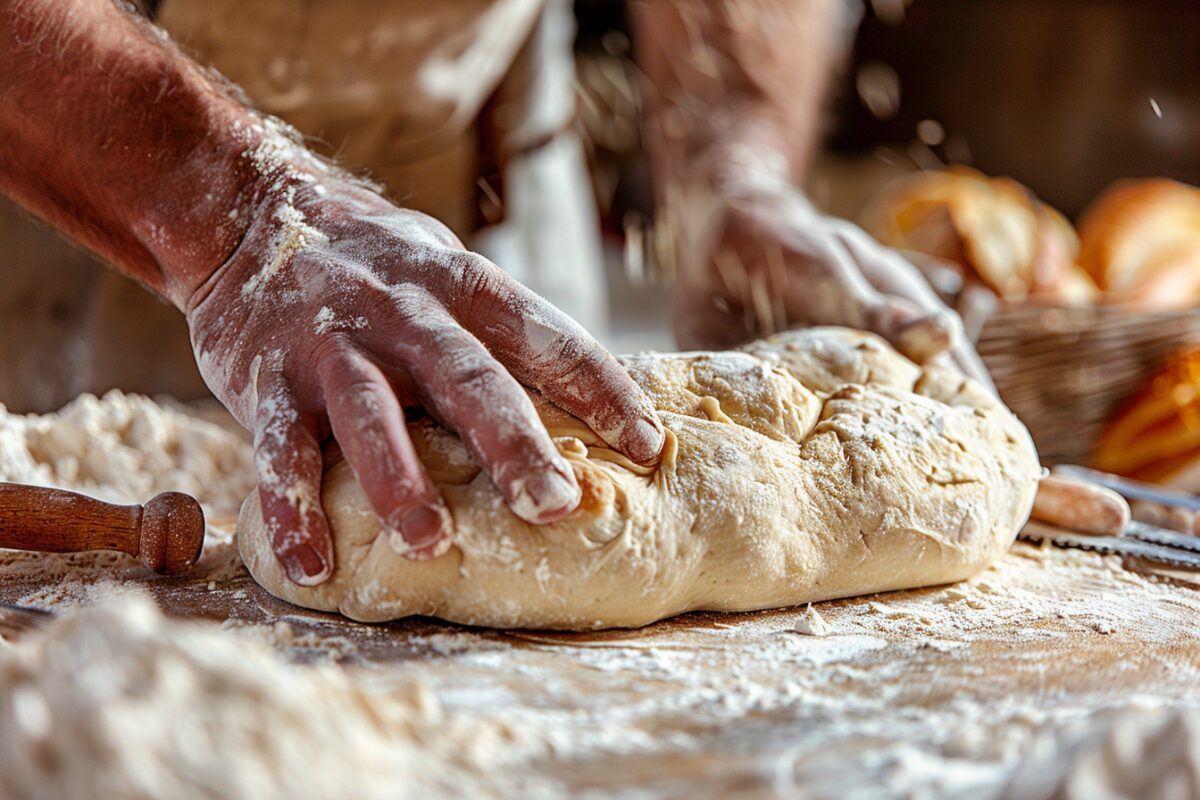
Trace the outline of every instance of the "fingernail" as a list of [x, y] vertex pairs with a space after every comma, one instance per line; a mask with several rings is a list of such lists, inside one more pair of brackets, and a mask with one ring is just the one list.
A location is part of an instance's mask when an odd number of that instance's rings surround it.
[[393, 550], [408, 560], [415, 561], [426, 561], [438, 558], [445, 554], [450, 548], [453, 543], [453, 537], [449, 535], [444, 536], [430, 545], [421, 547], [413, 547], [405, 541], [399, 531], [393, 530], [389, 532], [389, 542]]
[[410, 558], [419, 558], [421, 553], [431, 552], [443, 542], [449, 545], [451, 525], [448, 512], [441, 506], [422, 506], [408, 512], [393, 525], [389, 541], [396, 552]]
[[901, 324], [897, 331], [897, 340], [906, 355], [920, 362], [926, 361], [948, 349], [951, 344], [951, 334], [943, 314], [936, 313]]
[[331, 573], [331, 569], [317, 549], [308, 543], [300, 543], [279, 555], [279, 560], [287, 576], [292, 582], [302, 586], [313, 586], [324, 582]]
[[575, 509], [581, 498], [581, 492], [568, 467], [556, 465], [536, 475], [515, 481], [510, 490], [510, 508], [518, 516], [528, 522], [542, 524], [559, 519]]
[[621, 435], [621, 447], [637, 462], [641, 464], [648, 464], [657, 460], [661, 453], [665, 444], [665, 432], [651, 419], [641, 418], [628, 425]]

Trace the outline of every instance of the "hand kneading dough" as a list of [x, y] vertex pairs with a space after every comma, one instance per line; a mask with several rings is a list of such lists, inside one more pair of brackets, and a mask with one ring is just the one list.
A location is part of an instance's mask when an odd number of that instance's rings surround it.
[[827, 328], [785, 333], [737, 352], [636, 355], [622, 360], [659, 409], [669, 437], [662, 464], [654, 471], [637, 468], [612, 450], [580, 422], [535, 396], [536, 407], [578, 476], [584, 497], [578, 510], [560, 522], [540, 527], [527, 524], [508, 511], [487, 475], [472, 465], [459, 439], [429, 420], [409, 424], [410, 432], [455, 521], [454, 547], [434, 561], [412, 562], [393, 552], [350, 467], [342, 461], [327, 472], [322, 498], [336, 541], [337, 568], [329, 581], [317, 587], [300, 587], [286, 580], [271, 553], [256, 494], [245, 501], [239, 523], [240, 552], [256, 580], [277, 597], [308, 608], [340, 612], [359, 621], [380, 621], [418, 614], [483, 626], [572, 629], [638, 626], [690, 610], [744, 611], [956, 581], [977, 573], [1008, 548], [1030, 511], [1040, 470], [1028, 432], [999, 402], [979, 386], [946, 369], [917, 367], [870, 334]]

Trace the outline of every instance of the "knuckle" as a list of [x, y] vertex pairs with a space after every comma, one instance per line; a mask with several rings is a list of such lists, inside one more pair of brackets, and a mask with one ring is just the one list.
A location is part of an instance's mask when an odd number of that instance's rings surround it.
[[500, 365], [483, 352], [475, 352], [467, 348], [459, 348], [447, 354], [442, 360], [440, 368], [446, 376], [449, 384], [456, 391], [463, 393], [479, 392], [482, 397], [493, 397], [505, 394], [507, 388], [504, 379], [508, 374]]
[[434, 305], [433, 299], [423, 291], [408, 287], [392, 292], [389, 298], [389, 303], [395, 321], [402, 326], [411, 326], [420, 324], [421, 320], [427, 317]]
[[309, 364], [317, 365], [319, 369], [346, 362], [354, 351], [354, 331], [339, 325], [329, 327], [320, 331], [309, 340], [308, 360]]
[[359, 401], [373, 398], [379, 393], [380, 389], [378, 382], [366, 375], [356, 373], [350, 377], [338, 383], [337, 392]]
[[511, 278], [498, 267], [478, 254], [466, 252], [460, 256], [459, 281], [459, 295], [465, 300], [465, 304], [473, 313], [487, 308], [508, 295], [511, 285]]
[[256, 449], [263, 450], [279, 446], [293, 436], [293, 428], [299, 420], [299, 413], [287, 400], [271, 395], [259, 399], [254, 434]]
[[416, 464], [403, 464], [397, 470], [388, 487], [391, 493], [388, 503], [391, 507], [391, 512], [404, 512], [419, 506], [428, 505], [438, 501], [439, 495], [421, 466]]
[[550, 360], [551, 369], [550, 374], [546, 376], [550, 383], [557, 385], [580, 385], [586, 383], [594, 384], [596, 388], [607, 388], [601, 374], [600, 365], [587, 353], [574, 352], [567, 348], [559, 350], [558, 355]]
[[405, 219], [411, 229], [420, 230], [424, 236], [441, 246], [450, 249], [462, 249], [462, 243], [449, 227], [436, 218], [422, 212], [410, 209], [397, 209], [396, 213]]
[[363, 356], [349, 345], [347, 336], [333, 337], [314, 348], [314, 353], [326, 392], [325, 402], [330, 406], [347, 406], [360, 407], [367, 403], [378, 404], [378, 396], [385, 387], [372, 364]]
[[376, 381], [366, 377], [355, 376], [341, 383], [334, 390], [336, 396], [329, 398], [330, 409], [335, 416], [334, 422], [347, 434], [357, 433], [363, 436], [369, 431], [377, 431], [381, 424], [381, 420], [385, 413], [384, 399], [382, 395], [383, 389]]

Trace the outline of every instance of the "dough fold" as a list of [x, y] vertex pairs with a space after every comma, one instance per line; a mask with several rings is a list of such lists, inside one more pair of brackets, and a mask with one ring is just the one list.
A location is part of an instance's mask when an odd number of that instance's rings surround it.
[[579, 509], [558, 523], [533, 527], [509, 512], [488, 477], [473, 465], [459, 439], [428, 419], [409, 424], [414, 443], [455, 519], [454, 546], [441, 559], [414, 563], [393, 552], [348, 463], [336, 463], [326, 475], [322, 499], [335, 537], [337, 568], [329, 581], [318, 587], [300, 587], [286, 580], [270, 551], [256, 492], [245, 500], [239, 522], [239, 551], [256, 580], [273, 594], [294, 604], [372, 622], [423, 614], [465, 624], [501, 627], [576, 629], [638, 626], [691, 610], [746, 611], [962, 580], [983, 569], [1008, 548], [1030, 512], [1041, 468], [1026, 428], [985, 389], [947, 368], [915, 366], [873, 335], [833, 327], [784, 333], [729, 353], [638, 354], [621, 360], [658, 407], [669, 441], [661, 466], [643, 470], [610, 449], [584, 424], [534, 394], [539, 413], [578, 477], [584, 495]]

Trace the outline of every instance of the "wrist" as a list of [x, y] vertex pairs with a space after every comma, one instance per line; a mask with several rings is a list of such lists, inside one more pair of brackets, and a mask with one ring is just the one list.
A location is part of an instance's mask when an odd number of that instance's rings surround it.
[[188, 316], [220, 286], [220, 291], [248, 299], [287, 284], [294, 256], [304, 250], [323, 246], [346, 235], [348, 230], [361, 232], [364, 218], [395, 212], [396, 208], [373, 187], [342, 172], [307, 150], [289, 128], [274, 119], [255, 117], [237, 157], [247, 165], [248, 173], [236, 206], [221, 213], [236, 221], [236, 234], [212, 261], [179, 272], [189, 280], [180, 282], [176, 304]]
[[763, 116], [751, 116], [745, 124], [715, 129], [702, 146], [693, 149], [693, 157], [672, 160], [672, 169], [662, 176], [658, 194], [660, 221], [665, 222], [664, 230], [673, 240], [668, 251], [677, 262], [702, 261], [717, 244], [728, 226], [749, 219], [765, 220], [779, 218], [781, 214], [791, 219], [807, 218], [816, 213], [799, 186], [802, 162], [778, 125]]
[[145, 176], [146, 191], [121, 198], [120, 210], [132, 239], [126, 253], [116, 259], [118, 266], [127, 267], [140, 258], [149, 258], [153, 265], [152, 279], [145, 282], [182, 310], [188, 297], [226, 261], [244, 238], [266, 196], [265, 183], [250, 157], [257, 136], [252, 128], [259, 123], [253, 113], [230, 101], [226, 107], [207, 109], [206, 134], [177, 155], [176, 163], [161, 166], [157, 174]]
[[[751, 116], [749, 120], [714, 137], [691, 169], [701, 171], [701, 177], [713, 191], [725, 197], [736, 198], [754, 195], [795, 193], [803, 177], [804, 165], [802, 157], [790, 145], [785, 131], [767, 116]], [[697, 185], [701, 181], [693, 180], [691, 185]]]
[[703, 132], [691, 132], [688, 143], [667, 143], [665, 148], [675, 156], [664, 159], [664, 168], [658, 175], [657, 193], [661, 214], [676, 217], [680, 213], [694, 217], [699, 209], [719, 210], [732, 205], [743, 205], [773, 198], [802, 196], [799, 189], [803, 165], [801, 155], [790, 146], [785, 131], [766, 113], [746, 108], [732, 114], [722, 114], [708, 121]]
[[[174, 237], [170, 245], [149, 244], [165, 276], [165, 295], [187, 314], [217, 279], [218, 272], [233, 262], [261, 261], [271, 243], [285, 249], [304, 244], [304, 214], [296, 210], [303, 197], [304, 204], [313, 204], [324, 189], [314, 189], [325, 166], [300, 144], [290, 130], [280, 123], [240, 108], [241, 113], [227, 124], [216, 163], [207, 171], [203, 193], [190, 208], [190, 217], [176, 216], [171, 224]], [[259, 251], [254, 259], [238, 258], [246, 250]]]

